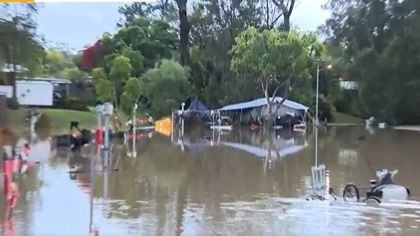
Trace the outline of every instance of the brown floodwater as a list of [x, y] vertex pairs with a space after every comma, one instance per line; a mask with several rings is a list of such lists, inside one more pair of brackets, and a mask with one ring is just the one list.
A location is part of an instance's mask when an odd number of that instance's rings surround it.
[[[420, 235], [420, 170], [420, 133], [407, 131], [383, 130], [368, 131], [362, 128], [342, 128], [320, 131], [318, 164], [325, 164], [328, 171], [326, 182], [338, 197], [338, 201], [305, 201], [305, 195], [311, 192], [311, 168], [315, 163], [313, 134], [302, 135], [286, 131], [265, 135], [244, 130], [221, 134], [200, 130], [185, 133], [184, 138], [163, 136], [159, 134], [147, 135], [137, 142], [137, 158], [128, 157], [126, 152], [132, 149], [116, 141], [108, 160], [114, 168], [103, 172], [103, 157], [99, 157], [91, 147], [84, 147], [82, 151], [74, 153], [55, 150], [48, 139], [41, 140], [33, 137], [32, 151], [28, 159], [31, 166], [27, 173], [19, 177], [20, 198], [10, 220], [2, 218], [0, 232], [13, 231], [15, 235], [88, 235], [93, 230], [99, 235], [325, 235]], [[359, 186], [369, 186], [368, 180], [376, 177], [374, 171], [381, 168], [398, 169], [397, 182], [409, 186], [412, 195], [408, 201], [387, 203], [374, 207], [361, 203], [345, 203], [340, 196], [346, 183], [352, 182]], [[82, 173], [69, 175], [70, 166], [80, 165]], [[5, 202], [3, 194], [0, 198], [0, 217], [5, 215]], [[25, 143], [24, 138], [15, 142]]]

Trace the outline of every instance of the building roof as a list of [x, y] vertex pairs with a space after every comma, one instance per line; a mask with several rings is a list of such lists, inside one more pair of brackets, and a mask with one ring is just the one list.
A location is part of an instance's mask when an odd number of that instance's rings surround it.
[[[222, 107], [220, 110], [225, 111], [240, 110], [254, 108], [258, 107], [265, 106], [268, 104], [266, 98], [260, 98], [251, 101], [233, 104]], [[307, 111], [309, 109], [308, 107], [296, 102], [286, 99], [282, 105], [295, 110], [303, 110]], [[276, 97], [274, 102], [277, 103], [281, 102], [283, 98], [279, 97]]]
[[52, 83], [61, 84], [71, 84], [72, 82], [70, 80], [58, 78], [52, 78], [38, 77], [35, 77], [31, 78], [26, 78], [20, 79], [18, 80], [35, 81], [44, 81]]

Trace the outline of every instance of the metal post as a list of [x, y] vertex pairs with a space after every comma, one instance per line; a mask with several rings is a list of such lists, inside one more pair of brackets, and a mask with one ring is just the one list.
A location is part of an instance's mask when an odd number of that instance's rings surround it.
[[185, 104], [183, 101], [182, 106], [182, 111], [181, 115], [182, 113], [181, 122], [181, 135], [183, 138], [184, 134], [184, 110]]
[[95, 181], [94, 179], [95, 161], [94, 162], [95, 157], [95, 153], [94, 146], [92, 146], [92, 153], [90, 163], [90, 199], [89, 203], [90, 207], [90, 212], [89, 217], [90, 215], [89, 232], [92, 233], [93, 231], [93, 221], [94, 217], [93, 208], [93, 189]]
[[[106, 170], [103, 174], [104, 174], [104, 176], [103, 197], [105, 199], [107, 199], [108, 189], [108, 174]], [[108, 163], [109, 159], [108, 161], [109, 155], [108, 157], [108, 152], [106, 152], [108, 151], [104, 152], [104, 156], [107, 163]], [[108, 168], [108, 165], [105, 167]]]
[[316, 84], [316, 105], [315, 130], [315, 165], [318, 166], [318, 119], [319, 99], [319, 77], [320, 67], [319, 63], [317, 63], [317, 67]]
[[133, 128], [132, 132], [133, 142], [132, 153], [132, 157], [136, 157], [136, 116], [137, 104], [134, 104], [133, 109], [133, 115], [132, 122]]
[[101, 130], [102, 126], [101, 127], [102, 123], [101, 125], [102, 121], [101, 123], [102, 118], [100, 113], [98, 113], [97, 116], [97, 124], [98, 128], [100, 128]]
[[174, 113], [175, 112], [171, 111], [171, 143], [175, 142], [174, 141]]
[[106, 150], [109, 150], [109, 117], [107, 114], [105, 117], [105, 131], [104, 146]]

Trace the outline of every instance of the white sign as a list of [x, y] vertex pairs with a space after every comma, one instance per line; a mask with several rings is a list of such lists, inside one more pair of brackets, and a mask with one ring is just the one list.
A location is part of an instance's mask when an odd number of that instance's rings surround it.
[[104, 106], [103, 115], [109, 115], [109, 116], [113, 115], [113, 105], [110, 103], [105, 103]]
[[104, 110], [104, 105], [97, 105], [96, 107], [96, 111], [97, 113], [101, 113], [102, 114]]

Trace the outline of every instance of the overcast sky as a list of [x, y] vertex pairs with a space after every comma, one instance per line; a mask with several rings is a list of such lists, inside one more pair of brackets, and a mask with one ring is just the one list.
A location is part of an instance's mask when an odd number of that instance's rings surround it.
[[[38, 15], [38, 30], [39, 34], [43, 35], [47, 42], [60, 43], [64, 43], [74, 50], [82, 49], [84, 46], [93, 42], [105, 32], [115, 32], [116, 28], [116, 24], [120, 18], [118, 11], [118, 7], [123, 3], [44, 3]], [[292, 15], [291, 23], [304, 30], [315, 30], [319, 25], [323, 24], [328, 16], [328, 12], [321, 9], [322, 4], [327, 0], [298, 0], [298, 3]]]

